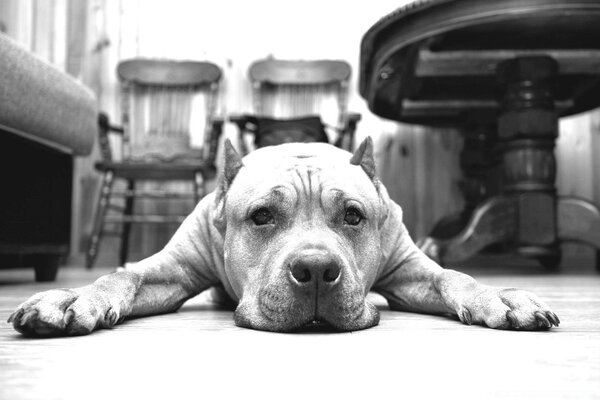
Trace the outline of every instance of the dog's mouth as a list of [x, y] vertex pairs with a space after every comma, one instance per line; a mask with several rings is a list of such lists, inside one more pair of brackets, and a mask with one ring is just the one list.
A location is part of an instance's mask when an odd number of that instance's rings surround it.
[[338, 332], [339, 330], [335, 328], [335, 327], [325, 320], [321, 319], [314, 319], [306, 323], [296, 330], [298, 332], [317, 332], [321, 333], [334, 332]]
[[299, 299], [293, 296], [286, 296], [281, 293], [270, 293], [262, 292], [258, 298], [242, 300], [235, 312], [234, 317], [236, 325], [253, 329], [281, 332], [311, 333], [344, 332], [365, 329], [376, 325], [379, 321], [379, 314], [376, 308], [362, 296], [338, 297], [324, 305], [317, 307], [309, 298]]

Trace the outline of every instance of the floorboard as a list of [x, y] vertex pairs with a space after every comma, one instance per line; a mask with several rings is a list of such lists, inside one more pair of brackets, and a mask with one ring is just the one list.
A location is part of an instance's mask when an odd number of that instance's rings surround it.
[[4, 322], [15, 307], [28, 296], [38, 291], [58, 287], [74, 287], [87, 283], [115, 268], [100, 268], [86, 272], [80, 265], [61, 269], [57, 283], [33, 284], [33, 271], [26, 269], [0, 270], [0, 400], [39, 399], [112, 399], [217, 397], [222, 398], [372, 398], [376, 397], [490, 399], [600, 399], [600, 277], [590, 270], [563, 268], [562, 272], [548, 273], [537, 268], [492, 267], [467, 270], [485, 284], [511, 286], [532, 290], [549, 303], [561, 319], [561, 327], [547, 332], [521, 332], [497, 331], [476, 326], [465, 326], [449, 318], [388, 311], [382, 298], [373, 296], [381, 311], [381, 321], [378, 327], [354, 333], [315, 332], [296, 334], [275, 334], [234, 327], [231, 311], [214, 305], [204, 296], [189, 300], [178, 313], [128, 321], [112, 330], [99, 331], [86, 337], [37, 340], [23, 338]]

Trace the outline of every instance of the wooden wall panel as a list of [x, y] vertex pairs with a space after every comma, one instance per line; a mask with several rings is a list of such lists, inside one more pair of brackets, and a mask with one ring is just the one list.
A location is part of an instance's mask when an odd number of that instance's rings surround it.
[[90, 49], [90, 23], [89, 18], [93, 15], [90, 11], [90, 2], [87, 0], [67, 0], [66, 23], [66, 35], [65, 39], [66, 43], [65, 68], [66, 72], [75, 77], [80, 77], [85, 80], [83, 67], [85, 60], [90, 57], [87, 53]]
[[599, 208], [600, 206], [600, 111], [597, 110], [591, 114], [590, 135], [592, 136], [590, 150], [592, 161], [592, 176], [591, 174], [593, 189], [593, 197], [592, 199]]
[[445, 129], [433, 129], [417, 126], [399, 124], [396, 131], [374, 136], [376, 141], [378, 168], [382, 181], [386, 186], [391, 197], [402, 206], [405, 224], [415, 241], [427, 234], [438, 220], [447, 215], [460, 211], [463, 205], [462, 196], [458, 186], [461, 176], [458, 157], [463, 141], [459, 132]]
[[[600, 149], [599, 132], [600, 111], [596, 110], [576, 116], [563, 119], [560, 125], [560, 134], [555, 152], [558, 166], [557, 171], [557, 188], [559, 196], [570, 196], [577, 197], [592, 201], [600, 208], [600, 164], [599, 159]], [[575, 256], [582, 258], [593, 259], [594, 251], [588, 246], [570, 243], [562, 246], [566, 257]]]
[[563, 119], [560, 124], [560, 133], [555, 152], [558, 166], [557, 171], [557, 185], [559, 195], [584, 197], [586, 199], [593, 199], [593, 163], [591, 150], [592, 142], [592, 115], [589, 113], [580, 116], [572, 117]]
[[28, 49], [32, 49], [32, 42], [33, 32], [32, 28], [33, 24], [33, 20], [34, 0], [2, 0], [0, 3], [0, 19], [3, 31], [14, 39]]
[[59, 60], [54, 60], [54, 51], [55, 39], [54, 35], [55, 19], [55, 12], [56, 3], [52, 0], [34, 2], [33, 18], [32, 25], [32, 45], [31, 50], [43, 59], [52, 63]]

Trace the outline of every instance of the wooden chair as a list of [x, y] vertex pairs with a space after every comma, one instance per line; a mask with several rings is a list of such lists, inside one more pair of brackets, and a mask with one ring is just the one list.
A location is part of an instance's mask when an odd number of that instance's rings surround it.
[[333, 143], [337, 146], [351, 151], [354, 146], [354, 135], [357, 123], [361, 118], [360, 114], [349, 113], [347, 109], [348, 90], [351, 68], [345, 61], [322, 60], [304, 61], [277, 60], [269, 58], [254, 62], [250, 67], [248, 73], [252, 86], [254, 114], [229, 117], [239, 128], [241, 150], [245, 155], [254, 148], [289, 142], [308, 142], [317, 141]]
[[[91, 268], [95, 261], [106, 222], [122, 223], [120, 257], [120, 263], [124, 264], [127, 258], [131, 223], [180, 223], [187, 215], [134, 214], [135, 200], [142, 198], [159, 200], [192, 199], [196, 204], [205, 193], [205, 182], [216, 175], [215, 161], [219, 138], [222, 131], [223, 120], [216, 117], [218, 87], [222, 73], [220, 68], [212, 63], [202, 62], [138, 59], [120, 62], [117, 71], [121, 84], [122, 127], [112, 126], [104, 113], [99, 115], [99, 143], [103, 160], [94, 165], [103, 175], [95, 219], [87, 251], [86, 267]], [[192, 183], [194, 192], [173, 192], [172, 184], [167, 185], [161, 190], [139, 190], [137, 182], [157, 181], [163, 184], [175, 181], [187, 181]], [[121, 154], [112, 154], [109, 133], [118, 134], [121, 138]], [[112, 191], [115, 178], [126, 181], [126, 190], [119, 192]], [[124, 199], [124, 206], [119, 207], [110, 201], [114, 198]], [[108, 210], [118, 211], [119, 215], [107, 215]]]

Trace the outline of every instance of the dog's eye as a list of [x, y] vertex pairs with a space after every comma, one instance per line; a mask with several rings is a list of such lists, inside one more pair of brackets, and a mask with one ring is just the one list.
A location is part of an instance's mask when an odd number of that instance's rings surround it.
[[363, 217], [361, 213], [356, 208], [352, 207], [351, 207], [346, 210], [346, 211], [344, 219], [344, 222], [349, 225], [357, 225], [362, 221]]
[[251, 218], [254, 223], [258, 226], [273, 223], [273, 217], [269, 210], [265, 208], [261, 208], [252, 213]]

